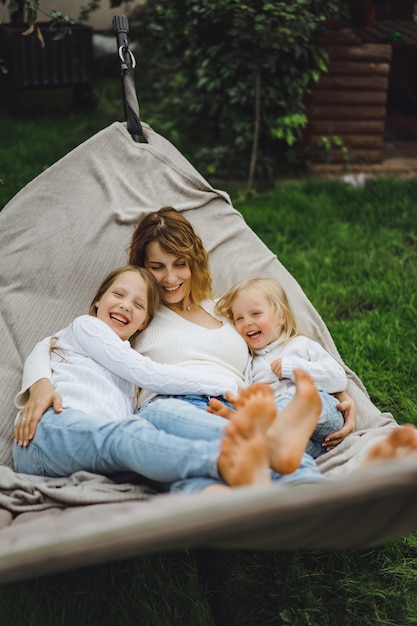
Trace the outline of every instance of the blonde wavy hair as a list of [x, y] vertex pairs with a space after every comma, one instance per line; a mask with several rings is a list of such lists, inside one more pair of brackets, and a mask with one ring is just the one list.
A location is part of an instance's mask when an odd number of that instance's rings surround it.
[[157, 241], [163, 250], [178, 257], [184, 258], [191, 271], [191, 289], [190, 298], [192, 302], [198, 304], [212, 296], [212, 279], [210, 271], [208, 254], [204, 247], [201, 239], [195, 232], [189, 221], [173, 207], [167, 206], [147, 215], [137, 223], [128, 251], [130, 264], [141, 267], [146, 267], [146, 256], [149, 245]]
[[[283, 338], [285, 343], [293, 338], [302, 334], [297, 321], [288, 301], [286, 293], [280, 284], [276, 281], [272, 279], [258, 277], [245, 280], [238, 283], [229, 290], [217, 301], [215, 309], [216, 313], [228, 319], [234, 324], [232, 308], [234, 302], [238, 295], [244, 291], [248, 291], [260, 299], [265, 299], [272, 307], [274, 311], [276, 322], [277, 335]], [[285, 321], [280, 329], [282, 317]]]

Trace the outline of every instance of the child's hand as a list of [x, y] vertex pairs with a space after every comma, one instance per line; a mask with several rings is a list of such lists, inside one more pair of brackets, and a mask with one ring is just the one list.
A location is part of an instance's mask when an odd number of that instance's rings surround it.
[[270, 366], [273, 372], [278, 378], [282, 378], [282, 359], [280, 358], [272, 362], [271, 362]]
[[49, 407], [53, 407], [56, 413], [62, 413], [62, 399], [60, 395], [54, 391], [51, 382], [47, 379], [41, 379], [31, 387], [29, 400], [20, 413], [19, 418], [15, 426], [14, 433], [14, 441], [23, 447], [27, 447], [35, 435], [37, 425], [41, 419], [44, 413]]

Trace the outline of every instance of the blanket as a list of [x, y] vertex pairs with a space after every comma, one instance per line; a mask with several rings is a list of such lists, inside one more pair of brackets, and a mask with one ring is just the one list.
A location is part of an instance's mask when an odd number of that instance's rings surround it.
[[33, 476], [17, 473], [7, 466], [0, 466], [0, 507], [16, 514], [29, 511], [39, 511], [58, 506], [60, 507], [89, 504], [134, 500], [143, 500], [155, 491], [144, 486], [131, 483], [118, 483], [106, 477], [84, 471], [80, 471], [67, 478], [54, 478]]

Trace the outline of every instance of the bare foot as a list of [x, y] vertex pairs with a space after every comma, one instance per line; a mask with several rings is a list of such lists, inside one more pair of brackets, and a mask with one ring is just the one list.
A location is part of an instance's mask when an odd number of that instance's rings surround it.
[[224, 436], [221, 443], [221, 449], [218, 463], [219, 471], [222, 477], [229, 485], [233, 487], [256, 484], [266, 484], [270, 482], [269, 453], [267, 443], [264, 434], [255, 428], [251, 433], [246, 432], [243, 436], [236, 423], [232, 422], [226, 426]]
[[276, 416], [276, 409], [271, 388], [267, 385], [255, 385], [244, 392], [244, 398], [240, 397], [238, 410], [232, 414], [230, 423], [226, 427], [224, 436], [222, 440], [218, 465], [220, 473], [225, 481], [232, 486], [238, 486], [252, 484], [265, 484], [270, 482], [269, 449], [265, 435]]
[[310, 375], [302, 370], [294, 370], [296, 386], [296, 393], [291, 401], [279, 414], [269, 429], [267, 435], [270, 454], [270, 462], [272, 469], [281, 474], [288, 474], [294, 472], [300, 465], [307, 443], [313, 432], [319, 418], [322, 408], [322, 403], [315, 384]]
[[365, 460], [364, 464], [396, 458], [400, 458], [417, 451], [417, 431], [414, 425], [409, 424], [397, 427], [388, 434], [386, 438], [376, 443], [370, 450]]
[[233, 405], [236, 413], [232, 413], [231, 419], [243, 429], [247, 428], [251, 424], [256, 425], [256, 428], [266, 433], [272, 425], [278, 414], [275, 402], [273, 390], [268, 384], [262, 383], [255, 383], [247, 388], [240, 390], [238, 397], [234, 398]]

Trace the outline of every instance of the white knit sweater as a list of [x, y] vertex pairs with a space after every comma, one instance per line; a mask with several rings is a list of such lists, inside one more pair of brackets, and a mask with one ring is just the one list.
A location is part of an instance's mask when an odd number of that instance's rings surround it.
[[195, 394], [222, 395], [228, 390], [237, 391], [237, 384], [229, 371], [211, 373], [200, 368], [187, 368], [180, 365], [167, 365], [156, 362], [132, 349], [128, 341], [123, 341], [103, 322], [94, 317], [86, 315], [75, 319], [73, 323], [58, 334], [58, 341], [51, 355], [49, 351], [50, 340], [44, 341], [36, 346], [29, 360], [23, 385], [23, 390], [16, 399], [17, 407], [23, 407], [25, 400], [25, 391], [29, 381], [33, 379], [29, 386], [41, 377], [50, 378], [55, 389], [63, 398], [63, 405], [89, 413], [96, 414], [112, 419], [121, 419], [131, 414], [135, 409], [134, 384], [158, 394]]
[[[123, 359], [127, 364], [133, 356], [141, 358], [140, 377], [137, 371], [114, 371], [113, 359], [120, 363], [120, 352], [118, 358], [108, 350], [105, 367], [141, 387], [140, 404], [157, 394], [168, 395], [176, 395], [189, 394], [219, 396], [229, 390], [236, 394], [238, 386], [244, 387], [244, 371], [248, 361], [248, 349], [245, 342], [228, 322], [224, 321], [223, 325], [217, 329], [207, 329], [187, 321], [162, 305], [151, 324], [140, 334], [133, 351], [127, 341]], [[55, 385], [51, 372], [50, 336], [35, 346], [25, 363], [21, 390], [16, 397], [15, 401], [17, 408], [22, 408], [27, 401], [29, 388], [41, 378], [49, 378], [58, 392], [63, 396], [65, 405], [77, 408], [75, 404], [67, 402], [69, 392], [68, 387], [63, 395], [62, 381], [59, 390]], [[90, 395], [92, 382], [86, 367], [83, 374], [86, 390], [90, 388]], [[123, 344], [113, 331], [101, 322], [109, 331], [112, 342]], [[213, 315], [214, 303], [210, 301], [203, 303], [205, 310]], [[82, 316], [76, 320], [87, 320], [93, 325], [96, 318], [89, 316]], [[72, 325], [57, 334], [61, 346], [62, 333], [70, 332]], [[100, 390], [96, 388], [94, 394], [104, 394], [104, 389]], [[77, 351], [71, 343], [66, 349]], [[148, 357], [145, 367], [141, 355]], [[87, 403], [83, 407], [77, 406], [87, 412]], [[103, 358], [96, 352], [94, 359]], [[101, 336], [96, 345], [104, 342]], [[97, 413], [97, 403], [93, 412]]]
[[[248, 360], [249, 353], [246, 343], [227, 320], [214, 316], [214, 301], [204, 301], [201, 305], [209, 314], [223, 322], [222, 327], [215, 329], [207, 329], [188, 321], [165, 306], [161, 306], [151, 324], [140, 334], [136, 347], [143, 354], [158, 362], [173, 364], [180, 364], [188, 371], [201, 372], [202, 375], [223, 375], [232, 376], [240, 388], [244, 386], [244, 373]], [[140, 396], [140, 405], [154, 395], [146, 387]], [[210, 395], [206, 388], [202, 388], [199, 395]]]
[[[346, 373], [340, 364], [317, 342], [304, 336], [299, 336], [286, 343], [279, 339], [261, 349], [255, 350], [246, 372], [246, 380], [248, 384], [259, 382], [267, 383], [273, 388], [276, 400], [288, 390], [295, 386], [294, 369], [301, 369], [308, 372], [314, 380], [318, 388], [331, 393], [335, 393], [345, 390], [347, 383]], [[280, 379], [272, 372], [270, 364], [278, 358], [282, 358], [282, 378]]]

